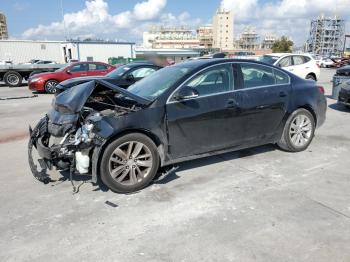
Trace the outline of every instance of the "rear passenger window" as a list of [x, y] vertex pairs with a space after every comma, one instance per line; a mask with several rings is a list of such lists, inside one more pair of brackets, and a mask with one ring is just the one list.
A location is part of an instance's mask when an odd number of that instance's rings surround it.
[[304, 57], [302, 56], [293, 56], [294, 65], [300, 65], [305, 63], [304, 61]]
[[278, 70], [275, 70], [274, 68], [274, 73], [276, 81], [276, 84], [289, 84], [289, 76], [286, 74]]
[[249, 88], [265, 86], [271, 85], [275, 85], [275, 77], [273, 71], [274, 70], [270, 67], [265, 66], [257, 64], [253, 64], [243, 63], [245, 64], [241, 64], [241, 68], [243, 76], [244, 82], [244, 88]]
[[97, 64], [97, 70], [107, 70], [108, 68], [106, 65], [102, 64]]

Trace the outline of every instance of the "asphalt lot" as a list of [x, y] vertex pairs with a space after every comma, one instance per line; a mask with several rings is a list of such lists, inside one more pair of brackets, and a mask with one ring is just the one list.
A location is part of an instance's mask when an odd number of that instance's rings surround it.
[[[122, 195], [113, 193], [87, 183], [81, 185], [79, 194], [73, 195], [70, 181], [62, 181], [47, 185], [41, 184], [32, 177], [27, 163], [26, 150], [28, 124], [35, 123], [50, 106], [52, 96], [41, 94], [37, 97], [0, 101], [0, 261], [219, 261], [289, 261], [350, 262], [350, 112], [335, 104], [335, 100], [328, 99], [327, 122], [316, 132], [316, 136], [308, 150], [297, 154], [283, 152], [270, 145], [183, 163], [176, 172], [136, 194]], [[12, 88], [0, 86], [0, 98], [31, 95], [26, 87]], [[331, 94], [331, 78], [335, 71], [330, 69], [323, 69], [319, 83], [325, 87], [327, 96]], [[112, 202], [115, 206], [107, 205], [106, 201]]]

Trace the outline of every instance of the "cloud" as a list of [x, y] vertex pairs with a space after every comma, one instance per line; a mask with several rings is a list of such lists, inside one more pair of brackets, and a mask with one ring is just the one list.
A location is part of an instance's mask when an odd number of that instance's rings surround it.
[[108, 8], [108, 3], [104, 0], [91, 0], [85, 2], [85, 8], [79, 11], [65, 14], [62, 21], [58, 22], [54, 22], [48, 25], [43, 25], [41, 24], [36, 27], [28, 29], [21, 36], [26, 39], [51, 38], [63, 37], [64, 33], [65, 34], [72, 38], [78, 37], [82, 37], [86, 35], [99, 35], [116, 33], [122, 29], [134, 28], [137, 24], [137, 21], [141, 21], [145, 22], [153, 20], [159, 17], [166, 4], [167, 0], [147, 0], [137, 3], [132, 10], [128, 10], [117, 14], [110, 14]]
[[[265, 32], [273, 32], [279, 35], [290, 35], [297, 45], [302, 45], [307, 39], [309, 32], [311, 19], [318, 17], [322, 13], [327, 16], [339, 15], [344, 19], [348, 19], [348, 9], [350, 5], [350, 0], [268, 0], [264, 1], [252, 0], [247, 0], [243, 1], [239, 0], [222, 0], [221, 4], [225, 9], [232, 10], [235, 16], [235, 21], [236, 29], [241, 29], [246, 25], [250, 24], [256, 26], [258, 33]], [[237, 36], [239, 32], [236, 30], [235, 35]]]
[[156, 18], [162, 10], [166, 5], [166, 0], [149, 0], [144, 2], [138, 3], [134, 6], [134, 11], [133, 11], [135, 19], [140, 20], [148, 20]]

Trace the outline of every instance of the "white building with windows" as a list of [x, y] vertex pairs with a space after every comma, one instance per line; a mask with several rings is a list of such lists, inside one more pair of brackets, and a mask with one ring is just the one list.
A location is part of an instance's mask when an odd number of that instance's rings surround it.
[[45, 41], [23, 40], [0, 40], [0, 60], [12, 61], [14, 64], [27, 62], [32, 59], [49, 60], [59, 63], [66, 63], [72, 60], [85, 61], [91, 61], [108, 62], [108, 58], [113, 57], [134, 58], [136, 57], [135, 50], [135, 43], [127, 42], [94, 41]]
[[217, 11], [213, 18], [213, 48], [217, 48], [221, 50], [232, 50], [234, 47], [234, 21], [233, 14], [231, 11], [227, 11], [221, 8], [217, 10]]

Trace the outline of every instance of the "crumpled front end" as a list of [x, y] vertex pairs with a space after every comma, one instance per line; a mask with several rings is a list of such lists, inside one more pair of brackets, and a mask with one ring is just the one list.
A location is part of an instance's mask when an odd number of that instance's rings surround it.
[[[42, 182], [47, 183], [51, 181], [47, 171], [54, 168], [58, 170], [69, 170], [71, 175], [75, 172], [82, 174], [86, 174], [90, 173], [92, 164], [92, 157], [94, 148], [100, 146], [105, 141], [98, 134], [101, 130], [101, 122], [106, 116], [111, 117], [115, 117], [139, 110], [139, 103], [133, 100], [124, 103], [118, 96], [118, 88], [112, 86], [106, 85], [102, 82], [91, 81], [72, 88], [55, 97], [52, 104], [52, 109], [38, 123], [33, 130], [30, 127], [30, 138], [28, 148], [29, 165], [35, 178]], [[91, 182], [97, 182], [96, 178]]]

